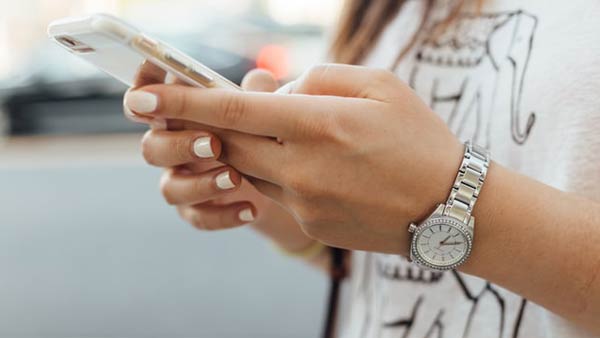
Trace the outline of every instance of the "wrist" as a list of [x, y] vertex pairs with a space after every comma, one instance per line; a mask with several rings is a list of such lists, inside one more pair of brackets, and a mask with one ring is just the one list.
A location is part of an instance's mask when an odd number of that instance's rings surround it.
[[445, 202], [438, 203], [434, 211], [418, 223], [411, 223], [407, 230], [411, 234], [409, 259], [420, 265], [433, 270], [446, 270], [455, 269], [463, 264], [469, 259], [473, 247], [476, 221], [473, 211], [477, 206], [478, 198], [484, 186], [490, 162], [490, 156], [487, 150], [470, 142], [466, 142], [463, 149], [462, 159]]
[[508, 245], [513, 242], [509, 237], [512, 233], [503, 223], [501, 217], [506, 214], [507, 207], [506, 203], [518, 196], [512, 196], [514, 190], [509, 187], [518, 187], [519, 182], [513, 182], [515, 179], [512, 172], [497, 163], [493, 162], [488, 171], [486, 182], [480, 193], [477, 205], [473, 211], [473, 215], [477, 220], [477, 235], [475, 236], [473, 248], [470, 259], [461, 267], [461, 270], [472, 275], [485, 276], [488, 274], [486, 270], [488, 268], [498, 269], [497, 258], [504, 256], [501, 252], [506, 252]]

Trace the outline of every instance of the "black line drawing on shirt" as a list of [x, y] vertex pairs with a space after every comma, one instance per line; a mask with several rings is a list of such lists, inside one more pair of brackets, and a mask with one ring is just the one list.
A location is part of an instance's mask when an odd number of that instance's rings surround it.
[[[490, 131], [493, 115], [499, 113], [494, 111], [498, 99], [505, 99], [510, 112], [511, 136], [515, 143], [522, 144], [527, 140], [535, 123], [536, 115], [533, 111], [523, 118], [521, 106], [525, 78], [532, 50], [538, 19], [533, 15], [518, 9], [517, 11], [475, 15], [465, 14], [453, 21], [442, 33], [423, 41], [417, 48], [416, 64], [411, 73], [409, 83], [427, 102], [435, 111], [437, 106], [446, 103], [454, 104], [447, 117], [448, 126], [460, 137], [464, 136], [484, 146], [490, 147]], [[510, 97], [496, 97], [500, 76], [506, 72], [511, 77]], [[463, 135], [468, 124], [473, 124], [474, 119], [475, 125], [472, 135]], [[433, 25], [434, 32], [438, 25]]]
[[[442, 322], [442, 317], [444, 313], [444, 310], [440, 310], [435, 318], [433, 325], [430, 328], [427, 332], [425, 336], [425, 338], [443, 338], [444, 328], [444, 326]], [[433, 334], [438, 333], [435, 335]]]
[[416, 314], [423, 301], [423, 296], [419, 296], [414, 305], [413, 306], [412, 311], [410, 317], [406, 318], [401, 318], [397, 320], [391, 322], [387, 322], [383, 324], [384, 327], [389, 328], [405, 327], [406, 329], [403, 334], [401, 338], [407, 338], [410, 333], [410, 329], [415, 321]]
[[[521, 10], [505, 12], [480, 14], [462, 14], [440, 34], [417, 45], [416, 61], [410, 75], [409, 84], [433, 109], [446, 119], [451, 129], [462, 139], [469, 139], [489, 148], [491, 141], [491, 129], [500, 121], [506, 122], [506, 138], [510, 137], [518, 146], [524, 144], [528, 139], [536, 122], [536, 112], [522, 110], [522, 105], [526, 76], [532, 52], [538, 21], [537, 17]], [[527, 300], [486, 281], [456, 272], [432, 272], [414, 265], [398, 255], [366, 254], [370, 262], [368, 271], [375, 272], [376, 278], [359, 286], [359, 292], [363, 293], [366, 309], [362, 323], [361, 337], [386, 336], [409, 338], [471, 338], [478, 337], [518, 338], [525, 314]], [[388, 291], [377, 296], [381, 286]], [[436, 30], [435, 23], [429, 30]]]
[[[403, 329], [401, 337], [410, 338], [416, 326], [420, 325], [420, 332], [426, 329], [425, 338], [444, 338], [444, 322], [441, 315], [445, 312], [453, 312], [457, 304], [440, 302], [430, 296], [429, 303], [426, 294], [432, 294], [441, 282], [445, 281], [445, 285], [440, 287], [448, 289], [448, 283], [454, 284], [456, 289], [462, 296], [462, 301], [469, 304], [469, 309], [464, 318], [464, 322], [458, 322], [454, 319], [453, 325], [461, 325], [462, 338], [476, 337], [478, 332], [471, 332], [474, 322], [481, 318], [477, 318], [481, 305], [482, 300], [486, 299], [486, 307], [496, 307], [497, 318], [485, 318], [486, 324], [497, 323], [497, 338], [507, 337], [517, 338], [527, 300], [512, 294], [512, 298], [518, 298], [518, 305], [514, 313], [507, 313], [507, 300], [499, 291], [498, 287], [482, 279], [480, 283], [467, 283], [464, 276], [455, 271], [443, 272], [443, 276], [433, 280], [429, 280], [405, 278], [406, 275], [417, 276], [422, 274], [417, 270], [425, 270], [398, 256], [386, 255], [377, 255], [375, 259], [377, 267], [376, 271], [378, 276], [393, 283], [410, 283], [409, 287], [414, 289], [414, 282], [425, 287], [419, 294], [409, 314], [400, 314], [392, 320], [382, 321], [382, 327], [389, 329]], [[438, 314], [432, 322], [429, 316], [423, 315], [423, 311], [437, 311]], [[397, 275], [404, 276], [398, 279]], [[398, 273], [392, 271], [403, 271]]]

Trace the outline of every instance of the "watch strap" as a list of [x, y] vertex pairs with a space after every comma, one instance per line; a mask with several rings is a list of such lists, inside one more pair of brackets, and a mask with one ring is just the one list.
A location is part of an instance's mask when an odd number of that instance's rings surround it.
[[485, 180], [490, 161], [490, 155], [488, 150], [469, 141], [465, 142], [465, 150], [463, 159], [444, 209], [444, 215], [457, 219], [466, 224], [470, 221], [471, 214]]

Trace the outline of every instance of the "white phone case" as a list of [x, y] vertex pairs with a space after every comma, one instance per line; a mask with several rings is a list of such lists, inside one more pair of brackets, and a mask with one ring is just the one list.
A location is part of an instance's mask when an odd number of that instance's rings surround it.
[[[154, 80], [164, 82], [172, 75], [192, 86], [203, 87], [217, 87], [240, 90], [241, 88], [209, 68], [183, 53], [164, 43], [149, 37], [133, 26], [113, 16], [104, 14], [96, 14], [88, 17], [62, 19], [52, 22], [48, 28], [48, 34], [51, 38], [68, 51], [89, 62], [129, 86], [134, 86], [139, 79], [144, 76], [152, 76]], [[149, 71], [153, 74], [143, 74]]]

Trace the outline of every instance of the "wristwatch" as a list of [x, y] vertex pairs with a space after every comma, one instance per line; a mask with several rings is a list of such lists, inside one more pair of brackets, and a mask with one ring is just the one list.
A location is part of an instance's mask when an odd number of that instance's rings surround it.
[[475, 220], [471, 214], [485, 180], [490, 161], [490, 156], [487, 150], [468, 141], [465, 145], [464, 156], [457, 176], [446, 203], [438, 205], [433, 213], [418, 225], [413, 223], [409, 225], [408, 231], [412, 234], [409, 259], [421, 266], [433, 270], [448, 270], [455, 269], [466, 261], [472, 250], [474, 234]]

